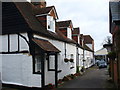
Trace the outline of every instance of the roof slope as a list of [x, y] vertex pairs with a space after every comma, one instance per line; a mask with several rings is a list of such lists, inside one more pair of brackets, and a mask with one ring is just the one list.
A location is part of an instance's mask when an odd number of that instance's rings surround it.
[[107, 55], [108, 53], [106, 48], [103, 48], [95, 52], [95, 55]]
[[2, 34], [10, 33], [14, 33], [12, 32], [16, 33], [20, 31], [23, 32], [29, 31], [28, 25], [25, 21], [25, 20], [21, 15], [21, 14], [18, 9], [17, 9], [15, 4], [11, 2], [7, 3], [9, 2], [5, 2], [3, 3], [2, 4]]
[[109, 3], [111, 4], [108, 6], [110, 6], [110, 10], [112, 18], [112, 21], [116, 21], [120, 20], [120, 2], [113, 2], [115, 1]]
[[2, 30], [3, 30], [2, 34], [14, 33], [25, 32], [33, 32], [42, 36], [43, 36], [54, 39], [62, 41], [69, 43], [77, 43], [74, 40], [70, 40], [70, 39], [63, 37], [65, 36], [61, 34], [59, 30], [56, 30], [56, 33], [54, 33], [45, 29], [37, 19], [35, 16], [37, 14], [33, 13], [37, 10], [39, 10], [35, 8], [34, 5], [28, 2], [3, 2], [2, 5], [3, 3], [2, 9], [3, 7], [2, 19], [3, 17], [2, 24], [3, 22]]
[[42, 49], [47, 52], [60, 52], [60, 50], [58, 49], [52, 44], [48, 41], [47, 40], [37, 39], [33, 39], [34, 42]]
[[37, 8], [35, 11], [35, 13], [40, 15], [41, 14], [48, 14], [54, 6], [49, 6], [51, 7], [41, 8]]
[[90, 35], [84, 35], [84, 43], [87, 44], [92, 44], [93, 39], [92, 38]]

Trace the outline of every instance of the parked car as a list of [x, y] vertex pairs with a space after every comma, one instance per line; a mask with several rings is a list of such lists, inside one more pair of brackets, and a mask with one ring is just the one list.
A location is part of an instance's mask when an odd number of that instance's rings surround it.
[[102, 60], [103, 61], [99, 61], [98, 63], [98, 67], [101, 68], [106, 68], [107, 67], [107, 63], [106, 62]]
[[98, 67], [98, 64], [100, 60], [96, 60], [96, 64]]

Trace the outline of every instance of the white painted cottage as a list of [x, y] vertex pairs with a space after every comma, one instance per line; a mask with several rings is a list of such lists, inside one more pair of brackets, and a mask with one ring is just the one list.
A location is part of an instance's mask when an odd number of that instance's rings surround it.
[[94, 41], [90, 35], [85, 35], [83, 36], [84, 40], [84, 47], [83, 45], [84, 49], [84, 61], [85, 59], [84, 64], [85, 68], [88, 68], [94, 65], [95, 64], [94, 53]]
[[77, 57], [76, 62], [76, 66], [80, 68], [78, 69], [81, 70], [83, 66], [84, 54], [83, 55], [84, 51], [84, 47], [83, 49], [81, 42], [82, 44], [82, 40], [80, 32], [80, 28], [78, 27], [79, 28], [74, 28], [72, 32], [72, 36], [73, 40], [75, 40], [77, 43], [77, 54], [76, 59]]
[[[17, 85], [25, 87], [36, 87], [40, 88], [50, 83], [54, 83], [57, 88], [57, 80], [62, 78], [66, 75], [70, 74], [74, 74], [76, 71], [76, 43], [72, 38], [72, 32], [73, 31], [69, 32], [69, 38], [65, 37], [58, 29], [57, 25], [55, 25], [56, 21], [58, 18], [56, 11], [54, 6], [48, 7], [46, 7], [46, 2], [39, 3], [19, 2], [4, 2], [2, 6], [2, 10], [3, 10], [2, 16], [3, 20], [2, 21], [3, 25], [2, 30], [2, 35], [1, 33], [0, 38], [2, 41], [2, 49], [0, 49], [0, 58], [2, 55], [2, 83], [4, 84]], [[73, 62], [66, 62], [65, 63], [64, 58], [73, 59]]]

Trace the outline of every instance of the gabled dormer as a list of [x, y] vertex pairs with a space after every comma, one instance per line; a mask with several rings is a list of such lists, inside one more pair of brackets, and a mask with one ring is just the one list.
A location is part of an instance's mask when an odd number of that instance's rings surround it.
[[57, 22], [57, 26], [58, 28], [67, 38], [72, 39], [72, 35], [73, 25], [71, 20], [67, 20], [69, 21], [61, 21]]
[[41, 23], [46, 29], [50, 31], [55, 32], [55, 23], [58, 18], [58, 17], [55, 7], [53, 6], [46, 7], [46, 2], [38, 2], [34, 3], [32, 2], [35, 7], [34, 14], [35, 12], [36, 18], [40, 21], [38, 22], [42, 22]]
[[74, 28], [72, 32], [72, 39], [75, 40], [79, 45], [80, 43], [80, 31], [79, 26], [78, 28]]
[[87, 45], [90, 49], [94, 51], [94, 42], [93, 38], [89, 35], [84, 35], [84, 41], [85, 45]]

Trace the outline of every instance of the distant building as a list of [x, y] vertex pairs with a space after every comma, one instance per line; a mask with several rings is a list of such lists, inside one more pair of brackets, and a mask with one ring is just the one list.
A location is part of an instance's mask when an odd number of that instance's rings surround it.
[[96, 51], [94, 55], [95, 55], [95, 60], [103, 60], [107, 61], [107, 55], [108, 53], [106, 48], [103, 48], [101, 49], [97, 51]]

